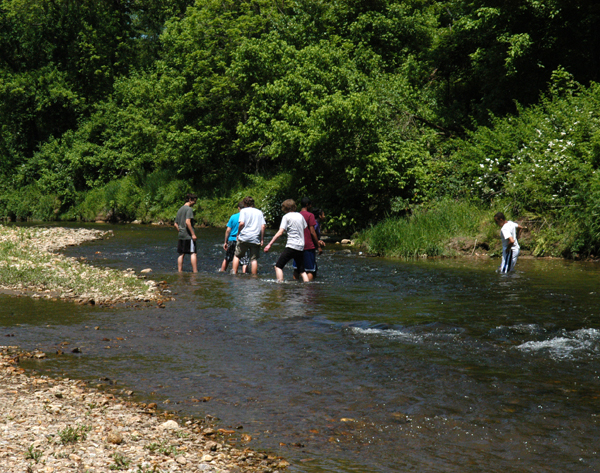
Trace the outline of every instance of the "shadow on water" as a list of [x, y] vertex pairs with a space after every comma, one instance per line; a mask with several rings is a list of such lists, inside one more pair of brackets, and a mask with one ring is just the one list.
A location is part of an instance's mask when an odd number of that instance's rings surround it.
[[259, 277], [216, 273], [223, 256], [220, 230], [200, 230], [199, 274], [176, 274], [174, 231], [162, 227], [114, 226], [115, 238], [68, 249], [67, 254], [86, 257], [93, 264], [123, 269], [152, 267], [154, 279], [167, 281], [176, 300], [160, 307], [104, 309], [65, 303], [1, 297], [0, 334], [15, 335], [5, 341], [27, 348], [39, 347], [52, 354], [58, 345], [81, 348], [82, 354], [53, 355], [28, 365], [48, 374], [64, 374], [93, 381], [106, 377], [119, 388], [135, 389], [137, 398], [183, 414], [218, 416], [222, 425], [253, 436], [250, 447], [274, 451], [291, 460], [293, 472], [389, 472], [414, 470], [447, 472], [544, 471], [600, 471], [597, 448], [600, 383], [598, 364], [600, 355], [599, 268], [591, 264], [520, 259], [514, 275], [495, 274], [496, 261], [467, 259], [406, 262], [365, 258], [333, 246], [319, 259], [320, 277], [314, 284], [275, 283], [272, 267], [281, 246], [262, 258]]

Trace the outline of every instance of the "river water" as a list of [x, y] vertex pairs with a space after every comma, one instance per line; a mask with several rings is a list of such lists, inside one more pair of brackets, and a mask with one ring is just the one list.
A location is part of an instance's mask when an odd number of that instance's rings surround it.
[[[220, 426], [253, 436], [248, 446], [281, 454], [292, 463], [290, 472], [405, 472], [600, 471], [600, 266], [590, 263], [520, 259], [515, 273], [506, 276], [494, 273], [499, 260], [453, 259], [409, 262], [368, 257], [331, 244], [319, 259], [320, 276], [316, 283], [276, 282], [272, 266], [283, 245], [278, 245], [260, 260], [259, 277], [217, 273], [223, 256], [221, 230], [199, 229], [199, 274], [176, 274], [176, 234], [173, 229], [150, 226], [93, 226], [114, 231], [116, 237], [68, 249], [68, 256], [85, 256], [93, 264], [115, 268], [153, 269], [152, 278], [167, 281], [175, 299], [163, 308], [103, 308], [0, 295], [0, 335], [13, 335], [3, 343], [45, 350], [50, 357], [27, 365], [42, 373], [85, 379], [91, 382], [135, 391], [135, 398], [186, 415], [216, 415]], [[60, 343], [67, 343], [64, 356], [53, 355]], [[70, 353], [71, 346], [81, 348], [81, 354]]]

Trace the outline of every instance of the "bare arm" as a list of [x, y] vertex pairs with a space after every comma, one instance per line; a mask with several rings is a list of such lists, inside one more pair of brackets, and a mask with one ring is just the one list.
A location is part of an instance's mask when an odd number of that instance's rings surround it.
[[177, 231], [179, 231], [179, 227], [177, 223], [178, 222], [174, 222], [174, 226]]
[[[281, 227], [279, 230], [274, 236], [264, 249], [264, 252], [267, 253], [270, 249], [271, 247], [278, 238], [282, 236], [285, 230]], [[261, 233], [261, 245], [263, 241], [263, 236]]]
[[226, 251], [227, 250], [228, 244], [228, 239], [232, 229], [229, 227], [227, 227], [225, 235], [225, 239], [223, 247]]
[[313, 225], [311, 225], [309, 226], [311, 237], [312, 238], [315, 248], [319, 248], [319, 253], [323, 252], [322, 251], [321, 247], [319, 245], [319, 241], [315, 230]]
[[266, 227], [267, 226], [263, 224], [261, 227], [260, 244], [262, 247], [264, 243], [264, 235]]
[[191, 219], [186, 219], [186, 226], [191, 235], [193, 240], [196, 240], [197, 238], [194, 231], [192, 226]]

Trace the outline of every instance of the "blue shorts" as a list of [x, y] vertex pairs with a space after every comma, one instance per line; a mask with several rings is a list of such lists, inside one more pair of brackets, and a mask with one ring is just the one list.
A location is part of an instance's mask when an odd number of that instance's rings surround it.
[[[309, 250], [303, 250], [304, 262], [304, 268], [305, 272], [313, 273], [316, 275], [318, 268], [316, 260], [316, 249]], [[293, 267], [297, 269], [295, 261]]]

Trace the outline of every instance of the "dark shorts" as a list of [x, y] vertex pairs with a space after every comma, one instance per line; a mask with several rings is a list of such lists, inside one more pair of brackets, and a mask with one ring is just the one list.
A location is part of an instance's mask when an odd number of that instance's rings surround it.
[[298, 268], [298, 272], [300, 273], [304, 272], [304, 264], [303, 251], [290, 248], [286, 247], [281, 254], [276, 263], [275, 266], [280, 269], [283, 269], [288, 262], [293, 258], [295, 265], [293, 266]]
[[236, 241], [228, 241], [227, 244], [227, 248], [225, 258], [228, 264], [229, 263], [233, 260], [235, 253], [236, 245]]
[[[304, 270], [307, 272], [313, 273], [316, 275], [318, 268], [316, 260], [316, 252], [315, 248], [310, 250], [304, 250], [303, 252]], [[296, 263], [294, 263], [294, 269], [296, 269]]]
[[194, 241], [195, 240], [183, 240], [179, 239], [178, 242], [177, 252], [181, 255], [182, 254], [196, 254], [196, 245]]

